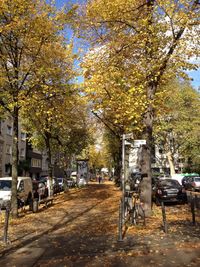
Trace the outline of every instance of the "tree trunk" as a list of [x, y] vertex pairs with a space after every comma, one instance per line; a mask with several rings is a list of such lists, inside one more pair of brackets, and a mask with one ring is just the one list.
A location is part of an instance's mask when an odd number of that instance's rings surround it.
[[11, 213], [13, 218], [17, 218], [18, 216], [17, 194], [17, 187], [18, 169], [18, 110], [19, 112], [18, 107], [14, 107], [13, 118], [13, 137], [12, 156], [12, 179], [11, 198]]
[[64, 182], [64, 192], [68, 192], [69, 190], [68, 184], [67, 183], [67, 179], [69, 179], [71, 174], [71, 166], [72, 158], [70, 157], [68, 158], [66, 158], [65, 168], [64, 173], [65, 177]]
[[53, 172], [52, 157], [51, 151], [50, 138], [48, 133], [47, 132], [45, 139], [46, 146], [47, 150], [48, 160], [48, 176], [49, 182], [48, 195], [51, 196], [53, 195]]
[[175, 169], [173, 156], [171, 152], [172, 151], [169, 151], [166, 153], [168, 161], [170, 168], [170, 176], [174, 175], [175, 173]]
[[[119, 183], [121, 178], [122, 164], [122, 149], [120, 145], [118, 152], [119, 153], [115, 153], [114, 158], [114, 178], [117, 185]], [[120, 144], [121, 146], [121, 141]]]
[[[152, 148], [154, 144], [153, 139], [153, 128], [154, 112], [153, 107], [151, 103], [149, 103], [146, 112], [144, 116], [144, 125], [145, 127], [143, 137], [146, 141], [146, 145], [142, 145], [141, 158], [141, 164], [140, 162], [142, 177], [143, 175], [143, 180], [141, 184], [141, 200], [144, 204], [145, 215], [150, 217], [151, 213], [152, 203], [152, 185], [151, 160]], [[156, 90], [156, 86], [152, 81], [147, 88], [147, 97], [148, 101], [153, 101]]]
[[143, 178], [141, 184], [141, 194], [140, 199], [142, 203], [144, 203], [145, 216], [149, 217], [150, 215], [151, 217], [151, 211], [152, 203], [151, 205], [152, 199], [152, 195], [151, 176], [151, 152], [148, 145], [144, 145], [142, 146], [141, 155], [141, 161], [140, 163], [142, 176]]

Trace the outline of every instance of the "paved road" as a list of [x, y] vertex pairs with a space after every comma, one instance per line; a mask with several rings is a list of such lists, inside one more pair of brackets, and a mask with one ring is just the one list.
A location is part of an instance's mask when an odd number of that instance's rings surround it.
[[[48, 210], [46, 216], [49, 226], [39, 233], [35, 232], [22, 238], [22, 242], [11, 248], [3, 253], [0, 259], [0, 266], [11, 267], [55, 267], [83, 267], [103, 267], [111, 266], [122, 267], [161, 266], [165, 267], [176, 266], [200, 266], [200, 262], [199, 239], [195, 239], [197, 243], [197, 247], [192, 249], [183, 247], [183, 249], [177, 248], [174, 243], [174, 239], [169, 236], [159, 239], [158, 236], [162, 230], [155, 231], [156, 239], [153, 235], [140, 237], [134, 236], [128, 232], [123, 242], [117, 242], [118, 205], [120, 194], [119, 190], [111, 183], [98, 184], [94, 183], [79, 191], [71, 192], [61, 201], [49, 210], [52, 219], [52, 211], [55, 217], [52, 220], [48, 219]], [[38, 221], [40, 228], [42, 223], [46, 226], [45, 218], [41, 212], [42, 220]], [[62, 199], [63, 195], [57, 197]]]

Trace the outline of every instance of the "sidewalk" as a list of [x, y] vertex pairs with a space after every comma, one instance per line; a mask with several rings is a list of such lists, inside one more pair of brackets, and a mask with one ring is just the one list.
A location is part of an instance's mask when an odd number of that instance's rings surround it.
[[66, 195], [62, 194], [57, 197], [53, 206], [36, 214], [27, 214], [17, 222], [12, 222], [9, 232], [10, 233], [11, 245], [7, 248], [0, 247], [0, 266], [11, 267], [27, 267], [31, 266], [38, 267], [83, 267], [98, 267], [117, 266], [115, 267], [150, 266], [161, 266], [165, 267], [176, 266], [200, 266], [200, 232], [199, 223], [194, 228], [188, 220], [190, 213], [176, 221], [176, 217], [180, 215], [180, 209], [186, 209], [186, 207], [173, 207], [173, 212], [172, 217], [168, 216], [169, 220], [169, 232], [166, 236], [162, 231], [160, 218], [157, 210], [153, 218], [147, 220], [147, 227], [132, 227], [126, 234], [123, 242], [117, 242], [118, 207], [120, 194], [118, 189], [110, 181], [103, 184], [92, 183], [85, 188], [80, 190], [72, 190]]

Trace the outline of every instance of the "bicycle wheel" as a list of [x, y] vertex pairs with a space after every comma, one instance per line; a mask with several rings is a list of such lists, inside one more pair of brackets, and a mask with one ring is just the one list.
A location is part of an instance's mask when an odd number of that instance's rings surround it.
[[138, 206], [137, 205], [133, 205], [135, 206], [133, 207], [131, 216], [132, 224], [137, 225], [139, 221], [139, 215]]
[[126, 222], [130, 221], [131, 207], [129, 201], [130, 200], [126, 200], [125, 202], [124, 211], [124, 221]]
[[145, 211], [143, 205], [144, 204], [139, 203], [141, 204], [138, 204], [139, 217], [141, 218], [141, 222], [143, 222], [144, 227], [146, 224]]
[[145, 218], [145, 212], [141, 204], [137, 204], [133, 207], [132, 216], [132, 222], [134, 225], [138, 225], [141, 221], [141, 223], [143, 222], [144, 227], [146, 223]]

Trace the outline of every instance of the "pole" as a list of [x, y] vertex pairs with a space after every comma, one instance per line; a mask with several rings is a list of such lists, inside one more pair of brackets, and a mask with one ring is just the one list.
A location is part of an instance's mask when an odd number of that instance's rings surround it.
[[5, 216], [4, 231], [4, 235], [3, 239], [4, 243], [6, 243], [7, 245], [8, 241], [8, 229], [9, 223], [10, 207], [10, 201], [7, 201], [6, 205]]
[[193, 195], [191, 193], [191, 206], [192, 220], [193, 225], [197, 224], [196, 223], [195, 214], [195, 199]]
[[161, 205], [162, 211], [163, 222], [164, 232], [167, 233], [168, 231], [167, 222], [166, 215], [165, 206], [163, 201], [161, 201]]
[[123, 225], [124, 223], [124, 218], [125, 202], [125, 137], [126, 139], [125, 134], [123, 134], [122, 137], [122, 178], [121, 176], [122, 180], [122, 211]]
[[119, 211], [119, 216], [118, 231], [118, 241], [121, 242], [123, 241], [122, 231], [123, 229], [123, 223], [122, 208], [122, 199], [120, 200]]

